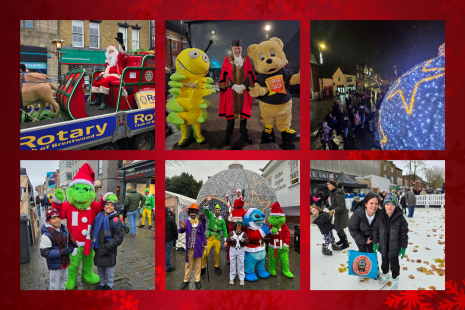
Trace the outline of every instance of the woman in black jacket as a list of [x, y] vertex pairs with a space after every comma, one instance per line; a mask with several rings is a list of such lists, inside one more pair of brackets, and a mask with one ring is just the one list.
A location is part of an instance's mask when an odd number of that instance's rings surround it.
[[94, 265], [97, 266], [97, 270], [100, 277], [100, 285], [96, 286], [95, 290], [112, 290], [114, 275], [114, 268], [116, 264], [117, 248], [123, 242], [124, 236], [124, 231], [122, 222], [119, 218], [119, 212], [115, 210], [116, 202], [106, 201], [103, 209], [96, 217], [91, 227], [90, 234], [92, 238], [92, 247], [95, 252], [94, 261]]
[[400, 200], [400, 204], [402, 208], [404, 214], [406, 215], [407, 213], [407, 204], [405, 196], [405, 192], [403, 192], [401, 197]]
[[[379, 201], [373, 192], [369, 192], [361, 202], [355, 206], [353, 214], [350, 219], [349, 224], [349, 231], [356, 243], [360, 252], [370, 253], [374, 253], [373, 248], [373, 239], [375, 222], [378, 220], [379, 214], [379, 210], [378, 205]], [[359, 277], [360, 282], [364, 281], [364, 277]]]
[[399, 260], [399, 255], [403, 260], [408, 243], [408, 222], [404, 217], [401, 210], [397, 208], [397, 200], [394, 194], [388, 193], [385, 198], [383, 208], [380, 212], [378, 219], [374, 225], [373, 236], [373, 247], [375, 254], [379, 251], [382, 257], [381, 274], [380, 284], [388, 283], [389, 279], [388, 273], [391, 269], [392, 279], [390, 289], [397, 289], [399, 284], [400, 267]]
[[341, 188], [338, 188], [338, 181], [334, 178], [328, 180], [327, 185], [330, 192], [330, 205], [327, 210], [335, 210], [335, 215], [334, 223], [336, 231], [340, 240], [336, 244], [332, 244], [332, 250], [340, 250], [350, 247], [344, 230], [348, 226], [349, 216], [348, 210], [345, 204], [345, 197], [344, 193]]

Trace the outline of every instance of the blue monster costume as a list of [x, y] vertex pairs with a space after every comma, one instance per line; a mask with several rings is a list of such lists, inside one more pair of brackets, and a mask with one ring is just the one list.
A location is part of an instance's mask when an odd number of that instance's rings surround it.
[[[265, 214], [256, 208], [249, 208], [243, 217], [243, 222], [247, 236], [249, 240], [249, 244], [245, 246], [245, 261], [244, 265], [245, 271], [245, 280], [250, 281], [258, 281], [259, 277], [264, 279], [270, 277], [270, 273], [265, 270], [266, 246], [263, 239], [266, 235], [270, 234], [270, 230], [267, 225], [264, 224]], [[255, 274], [255, 269], [256, 267], [257, 274]]]

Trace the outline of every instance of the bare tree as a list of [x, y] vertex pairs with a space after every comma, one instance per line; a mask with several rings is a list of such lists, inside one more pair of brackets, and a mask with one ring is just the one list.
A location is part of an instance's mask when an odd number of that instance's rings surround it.
[[419, 177], [419, 173], [424, 170], [426, 166], [425, 161], [421, 160], [405, 160], [404, 162], [404, 166], [406, 169], [409, 180], [409, 189], [412, 185], [412, 182], [416, 182], [417, 178]]
[[426, 168], [424, 174], [427, 181], [433, 188], [433, 190], [435, 190], [442, 187], [442, 183], [445, 181], [445, 167], [434, 166], [432, 167]]
[[181, 166], [186, 164], [186, 160], [166, 160], [165, 162], [166, 166]]

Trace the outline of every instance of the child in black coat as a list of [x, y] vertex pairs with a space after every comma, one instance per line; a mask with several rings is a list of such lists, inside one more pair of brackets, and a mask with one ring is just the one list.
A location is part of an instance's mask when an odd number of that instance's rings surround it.
[[311, 206], [311, 223], [316, 224], [320, 230], [320, 231], [324, 236], [324, 243], [322, 247], [322, 251], [323, 255], [332, 255], [332, 251], [329, 248], [329, 244], [335, 244], [335, 239], [333, 235], [332, 230], [336, 228], [331, 222], [330, 217], [336, 212], [332, 210], [328, 212], [323, 210], [315, 205]]
[[408, 245], [408, 222], [404, 217], [402, 211], [397, 206], [397, 197], [392, 193], [388, 193], [383, 202], [383, 209], [380, 210], [380, 215], [374, 225], [373, 234], [373, 249], [375, 253], [380, 252], [382, 257], [381, 274], [380, 284], [388, 283], [389, 279], [388, 273], [391, 269], [392, 276], [392, 280], [390, 288], [394, 290], [398, 288], [400, 271], [399, 256], [403, 259]]

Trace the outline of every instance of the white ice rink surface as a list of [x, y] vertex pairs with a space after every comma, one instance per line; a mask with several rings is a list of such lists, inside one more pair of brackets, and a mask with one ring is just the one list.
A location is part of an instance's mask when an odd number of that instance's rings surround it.
[[[445, 209], [427, 208], [416, 208], [412, 218], [405, 217], [409, 225], [408, 244], [405, 257], [400, 260], [400, 271], [399, 290], [417, 290], [421, 287], [427, 290], [432, 286], [439, 290], [445, 290], [445, 276], [440, 276], [436, 271], [430, 276], [416, 269], [424, 266], [428, 271], [432, 269], [431, 264], [445, 271], [445, 267], [439, 267], [440, 263], [435, 263], [434, 259], [445, 259], [445, 244], [438, 244], [438, 241], [445, 242]], [[322, 254], [323, 236], [316, 225], [311, 224], [311, 290], [379, 290], [384, 286], [379, 284], [377, 280], [371, 279], [359, 282], [357, 276], [350, 276], [347, 271], [340, 273], [339, 268], [347, 268], [348, 260], [347, 250], [359, 250], [346, 227], [345, 231], [351, 246], [341, 251], [333, 251], [333, 256], [326, 256]], [[337, 243], [338, 239], [336, 231], [332, 230]], [[378, 252], [378, 261], [381, 266], [381, 256]], [[389, 286], [385, 286], [382, 290], [389, 290]], [[415, 279], [409, 279], [410, 274]], [[348, 216], [353, 216], [351, 211]], [[418, 252], [413, 252], [414, 248]], [[416, 262], [421, 259], [421, 263]], [[424, 263], [429, 261], [429, 265]], [[403, 270], [405, 266], [408, 270]]]

